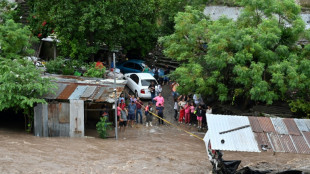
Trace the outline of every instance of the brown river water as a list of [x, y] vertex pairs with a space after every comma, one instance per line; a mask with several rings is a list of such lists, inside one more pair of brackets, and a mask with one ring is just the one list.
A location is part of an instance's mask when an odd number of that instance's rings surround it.
[[[153, 119], [154, 127], [146, 127], [141, 125], [137, 125], [132, 128], [126, 128], [125, 132], [120, 133], [118, 141], [113, 138], [103, 139], [99, 139], [95, 129], [86, 130], [86, 138], [66, 138], [60, 137], [46, 138], [38, 137], [28, 134], [23, 131], [23, 122], [19, 122], [19, 130], [0, 122], [0, 174], [31, 173], [88, 173], [93, 174], [98, 173], [211, 173], [212, 167], [207, 157], [205, 145], [203, 141], [187, 134], [171, 126], [156, 126], [157, 119]], [[224, 160], [242, 160], [240, 167], [250, 166], [259, 169], [271, 169], [275, 171], [279, 171], [289, 169], [295, 169], [310, 170], [310, 155], [290, 154], [278, 153], [280, 154], [258, 153], [224, 152]], [[165, 110], [164, 114], [166, 119], [176, 124], [172, 117], [173, 107], [172, 97], [169, 98], [169, 92], [166, 86], [167, 91], [164, 95], [166, 99]], [[197, 128], [183, 124], [178, 126], [201, 137], [205, 136], [203, 132], [197, 132]], [[110, 135], [113, 136], [113, 130]]]

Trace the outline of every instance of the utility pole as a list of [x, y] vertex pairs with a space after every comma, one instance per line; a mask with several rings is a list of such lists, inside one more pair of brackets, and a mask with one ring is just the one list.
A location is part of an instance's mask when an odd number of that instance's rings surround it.
[[117, 117], [117, 97], [116, 82], [116, 77], [115, 73], [116, 69], [115, 56], [115, 50], [113, 53], [113, 66], [114, 82], [114, 90], [115, 96], [114, 94], [115, 104], [115, 138], [117, 141], [118, 137], [118, 132]]

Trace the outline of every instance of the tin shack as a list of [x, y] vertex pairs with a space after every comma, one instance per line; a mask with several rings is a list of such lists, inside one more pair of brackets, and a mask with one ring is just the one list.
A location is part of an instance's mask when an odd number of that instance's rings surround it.
[[47, 103], [48, 104], [39, 104], [34, 107], [34, 132], [35, 136], [48, 137], [55, 137], [59, 136], [70, 137], [83, 137], [85, 133], [85, 127], [95, 127], [95, 122], [99, 121], [100, 113], [104, 107], [109, 113], [110, 121], [114, 121], [114, 97], [118, 98], [121, 93], [123, 92], [126, 81], [124, 80], [116, 80], [116, 92], [114, 92], [114, 80], [110, 79], [82, 78], [84, 77], [69, 76], [47, 75], [48, 77], [52, 77], [56, 83], [58, 88], [52, 90], [55, 91], [43, 96]]

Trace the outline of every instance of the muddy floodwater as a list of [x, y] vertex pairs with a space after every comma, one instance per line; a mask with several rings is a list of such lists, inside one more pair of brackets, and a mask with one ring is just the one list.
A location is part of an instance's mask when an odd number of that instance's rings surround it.
[[[211, 173], [212, 167], [208, 159], [204, 142], [179, 130], [172, 126], [165, 125], [160, 127], [156, 125], [157, 119], [153, 119], [154, 127], [145, 127], [145, 125], [137, 125], [132, 128], [126, 128], [125, 133], [120, 133], [118, 141], [113, 138], [103, 139], [99, 139], [95, 129], [90, 129], [86, 130], [86, 137], [82, 138], [66, 138], [60, 137], [46, 138], [38, 137], [28, 134], [23, 131], [23, 122], [21, 122], [21, 129], [16, 129], [9, 125], [0, 121], [0, 174], [29, 173], [70, 173], [68, 174], [84, 173], [97, 174], [106, 173]], [[224, 152], [224, 160], [242, 160], [240, 167], [248, 166], [262, 170], [270, 169], [274, 171], [280, 171], [289, 169], [310, 170], [310, 155], [306, 155], [282, 153], [273, 154], [271, 153], [254, 153]], [[184, 129], [200, 137], [204, 137], [204, 132], [197, 132], [197, 127], [181, 124], [179, 126], [173, 118], [173, 103], [169, 88], [165, 86], [163, 94], [166, 100], [165, 104], [164, 117], [174, 124], [178, 125], [179, 128]], [[12, 120], [15, 125], [16, 120]], [[113, 136], [113, 130], [110, 135]]]
[[166, 173], [170, 172], [181, 173], [208, 173], [210, 166], [205, 151], [205, 145], [202, 141], [166, 126], [159, 127], [155, 126], [151, 128], [144, 128], [137, 126], [138, 127], [126, 129], [125, 135], [121, 134], [119, 140], [92, 138], [88, 137], [84, 138], [42, 138], [18, 132], [11, 132], [0, 129], [0, 173], [96, 173]]
[[[204, 142], [172, 127], [166, 126], [155, 126], [147, 128], [139, 125], [133, 128], [128, 128], [124, 134], [121, 134], [119, 140], [115, 140], [111, 138], [103, 140], [103, 139], [91, 137], [79, 138], [42, 138], [33, 136], [29, 134], [7, 130], [0, 129], [0, 174], [10, 173], [211, 173], [211, 166], [207, 157]], [[241, 167], [250, 166], [260, 169], [284, 170], [287, 169], [310, 169], [310, 155], [284, 154], [248, 153], [224, 152], [224, 158], [228, 160], [242, 160]], [[196, 132], [199, 137], [203, 135]]]

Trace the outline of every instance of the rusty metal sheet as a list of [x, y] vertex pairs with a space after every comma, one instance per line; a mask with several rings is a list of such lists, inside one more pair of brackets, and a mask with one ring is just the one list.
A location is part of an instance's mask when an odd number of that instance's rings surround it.
[[310, 132], [310, 130], [307, 126], [306, 121], [305, 123], [305, 119], [294, 119], [295, 122], [299, 130], [302, 131]]
[[284, 148], [283, 147], [280, 139], [278, 134], [276, 133], [267, 133], [267, 137], [270, 139], [270, 143], [271, 143], [273, 148], [275, 152], [285, 152]]
[[298, 153], [305, 153], [310, 154], [310, 149], [308, 145], [303, 137], [304, 136], [296, 136], [292, 135], [293, 142], [297, 148]]
[[283, 148], [285, 152], [293, 153], [297, 153], [296, 147], [295, 147], [294, 143], [293, 143], [291, 138], [290, 135], [279, 135], [279, 138], [281, 142]]
[[73, 84], [68, 85], [60, 94], [57, 98], [58, 99], [68, 99], [70, 95], [74, 92], [78, 85], [73, 83]]
[[258, 120], [261, 128], [262, 128], [264, 132], [276, 132], [272, 123], [270, 119], [271, 118], [265, 117], [257, 117]]
[[259, 120], [258, 122], [257, 117], [248, 117], [248, 118], [250, 122], [251, 128], [252, 126], [252, 131], [258, 133], [262, 133], [263, 131], [264, 130], [260, 127]]
[[70, 121], [70, 112], [69, 114], [70, 110], [69, 112], [70, 107], [69, 103], [59, 103], [58, 108], [58, 113], [59, 123], [69, 123]]
[[308, 146], [310, 146], [310, 132], [303, 132], [304, 139], [307, 141]]
[[95, 86], [88, 86], [87, 88], [81, 96], [81, 98], [88, 98], [92, 96], [92, 95], [95, 91], [97, 87]]
[[292, 135], [301, 135], [301, 134], [294, 120], [294, 119], [285, 118], [284, 120], [283, 118], [283, 121], [285, 124], [287, 128], [289, 134]]
[[80, 84], [70, 96], [68, 99], [72, 100], [76, 100], [80, 99], [81, 96], [87, 88], [87, 86], [82, 86]]
[[52, 89], [54, 90], [52, 91], [56, 93], [49, 92], [47, 95], [43, 96], [44, 98], [49, 99], [56, 99], [62, 91], [66, 88], [67, 84], [57, 83], [57, 87], [56, 89]]
[[271, 118], [271, 120], [275, 130], [276, 130], [277, 133], [283, 135], [283, 134], [287, 135], [289, 134], [285, 124], [284, 123], [282, 119], [283, 118]]
[[[266, 151], [269, 152], [273, 152], [272, 146], [271, 145], [266, 134], [267, 133], [255, 133], [255, 137], [257, 141], [259, 148], [262, 152]], [[263, 144], [264, 146], [267, 145], [267, 146], [266, 150], [263, 150], [262, 148]]]

